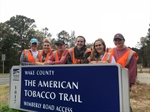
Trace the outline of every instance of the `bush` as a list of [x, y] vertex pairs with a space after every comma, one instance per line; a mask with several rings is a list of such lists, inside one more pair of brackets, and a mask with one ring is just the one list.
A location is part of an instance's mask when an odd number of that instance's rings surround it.
[[0, 106], [0, 112], [25, 112], [23, 111], [12, 109], [9, 108], [8, 104], [3, 104], [1, 105]]

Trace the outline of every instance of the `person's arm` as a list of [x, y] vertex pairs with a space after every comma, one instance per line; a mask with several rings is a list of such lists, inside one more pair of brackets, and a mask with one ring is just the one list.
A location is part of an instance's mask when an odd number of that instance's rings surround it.
[[131, 59], [128, 67], [129, 73], [130, 87], [134, 84], [136, 79], [137, 73], [137, 64], [136, 57], [133, 55]]
[[27, 62], [27, 60], [24, 56], [24, 51], [22, 51], [20, 58], [20, 64], [23, 65], [35, 65], [35, 63], [31, 62]]
[[43, 63], [46, 65], [51, 64], [49, 65], [54, 64], [53, 61], [55, 61], [54, 54], [52, 53], [49, 57], [49, 59]]
[[90, 64], [98, 64], [98, 61], [90, 61], [89, 65]]
[[38, 65], [44, 65], [44, 63], [38, 61], [38, 60], [37, 58], [35, 64]]
[[44, 65], [44, 63], [40, 62], [39, 56], [36, 56], [38, 57], [34, 60], [36, 61], [35, 64], [36, 65]]
[[58, 61], [53, 61], [54, 64], [65, 64], [67, 60], [68, 56], [68, 51], [66, 50], [63, 54], [60, 60]]

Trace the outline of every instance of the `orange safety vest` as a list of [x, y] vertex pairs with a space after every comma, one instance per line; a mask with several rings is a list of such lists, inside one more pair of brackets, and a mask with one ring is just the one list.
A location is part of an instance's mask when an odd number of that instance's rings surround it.
[[[54, 57], [55, 61], [59, 61], [62, 57], [59, 59], [59, 55], [58, 50], [54, 51], [52, 54]], [[67, 51], [68, 51], [68, 50], [67, 49]], [[65, 52], [66, 52], [66, 51], [65, 50]]]
[[[75, 58], [74, 49], [74, 47], [73, 47], [69, 49], [69, 51], [71, 58], [73, 64], [79, 64], [83, 63], [84, 60], [82, 59], [83, 60], [77, 59]], [[85, 57], [85, 54], [89, 52], [91, 55], [92, 51], [89, 49], [87, 49], [84, 54]]]
[[[42, 61], [44, 50], [38, 50], [39, 52], [38, 59], [39, 57], [39, 62], [43, 62]], [[47, 61], [49, 57], [52, 53], [54, 50], [52, 48], [47, 54], [45, 58], [45, 61]]]
[[136, 58], [137, 61], [139, 58], [136, 52], [134, 50], [134, 54]]
[[54, 56], [55, 61], [59, 61], [59, 55], [57, 50], [55, 51], [54, 51], [52, 55]]
[[[136, 59], [138, 59], [136, 52], [130, 49], [122, 57], [120, 57], [120, 59], [116, 60], [118, 64], [122, 65], [123, 68], [125, 68], [129, 63], [133, 55], [135, 55]], [[114, 48], [111, 49], [111, 50], [109, 51], [111, 54], [114, 55]], [[136, 54], [136, 55], [135, 54]]]
[[24, 56], [27, 62], [35, 62], [35, 60], [31, 52], [31, 50], [24, 49], [26, 50], [22, 51], [24, 52]]
[[105, 55], [101, 61], [108, 61], [106, 62], [111, 63], [112, 59], [112, 55], [111, 54], [106, 52]]

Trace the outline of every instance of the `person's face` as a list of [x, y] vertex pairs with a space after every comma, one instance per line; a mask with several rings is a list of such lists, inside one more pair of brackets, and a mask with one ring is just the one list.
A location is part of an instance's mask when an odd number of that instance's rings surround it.
[[124, 46], [124, 42], [125, 40], [117, 38], [118, 39], [114, 39], [114, 43], [117, 48], [123, 48]]
[[58, 51], [60, 52], [64, 50], [65, 48], [65, 44], [57, 44], [55, 45]]
[[84, 39], [79, 37], [78, 39], [77, 37], [76, 44], [77, 48], [80, 49], [84, 46], [85, 42], [84, 43]]
[[36, 50], [38, 46], [38, 44], [37, 43], [33, 43], [31, 44], [30, 45], [32, 50]]
[[101, 41], [96, 41], [94, 46], [96, 51], [101, 54], [103, 54], [105, 50], [105, 48]]
[[43, 49], [46, 53], [50, 51], [51, 48], [50, 43], [44, 43], [43, 45]]

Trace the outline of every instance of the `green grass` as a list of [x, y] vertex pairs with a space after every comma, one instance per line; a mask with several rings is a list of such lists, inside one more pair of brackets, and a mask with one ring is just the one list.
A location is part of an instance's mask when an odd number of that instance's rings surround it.
[[0, 112], [24, 112], [22, 111], [9, 108], [8, 104], [4, 104], [0, 105]]
[[22, 111], [9, 108], [8, 104], [9, 96], [9, 85], [7, 84], [3, 84], [5, 85], [0, 85], [0, 112], [24, 112]]

